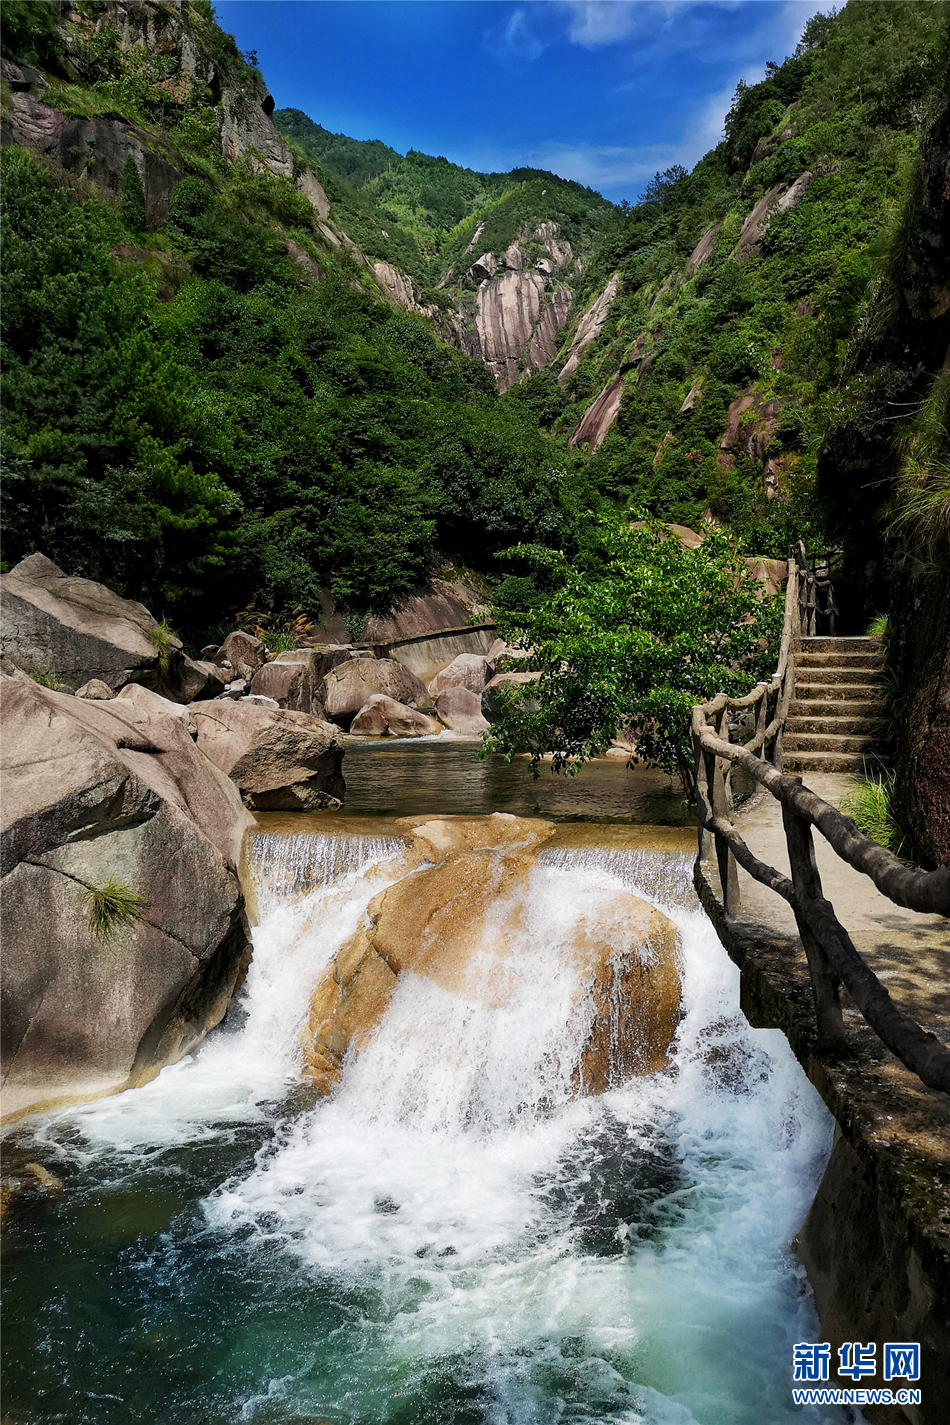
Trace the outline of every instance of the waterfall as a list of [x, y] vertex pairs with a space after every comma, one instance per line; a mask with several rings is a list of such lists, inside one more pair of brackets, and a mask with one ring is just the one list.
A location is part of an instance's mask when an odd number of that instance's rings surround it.
[[[185, 1149], [202, 1164], [256, 1124], [254, 1154], [237, 1153], [144, 1259], [207, 1356], [201, 1385], [182, 1386], [180, 1411], [97, 1416], [101, 1421], [213, 1418], [281, 1423], [310, 1418], [336, 1425], [683, 1425], [791, 1425], [790, 1348], [818, 1328], [786, 1246], [802, 1219], [830, 1141], [828, 1118], [778, 1032], [751, 1031], [738, 1012], [737, 976], [691, 894], [688, 855], [668, 851], [556, 848], [543, 851], [504, 922], [517, 927], [501, 980], [485, 994], [457, 993], [406, 971], [376, 1032], [330, 1099], [301, 1101], [298, 1033], [313, 985], [364, 917], [369, 900], [408, 872], [396, 837], [255, 834], [251, 851], [262, 921], [254, 930], [254, 961], [234, 1013], [197, 1053], [142, 1089], [49, 1119], [41, 1134], [47, 1155], [102, 1162], [111, 1178], [175, 1183]], [[558, 950], [579, 915], [591, 921], [621, 886], [648, 899], [674, 920], [683, 942], [683, 1014], [670, 1067], [594, 1098], [574, 1098], [571, 1079], [584, 1031], [568, 1013], [576, 988]]]
[[280, 834], [256, 830], [248, 838], [249, 859], [254, 875], [259, 909], [263, 915], [274, 911], [284, 902], [323, 887], [399, 852], [406, 843], [397, 837], [358, 835]]

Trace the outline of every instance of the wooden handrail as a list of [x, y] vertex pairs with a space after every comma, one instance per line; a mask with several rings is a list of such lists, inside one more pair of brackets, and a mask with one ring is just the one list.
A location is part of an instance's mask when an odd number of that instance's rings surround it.
[[[833, 632], [836, 608], [828, 561], [820, 578], [809, 568], [803, 547], [790, 556], [780, 652], [775, 675], [741, 698], [721, 694], [692, 710], [700, 861], [707, 855], [709, 835], [714, 839], [726, 916], [735, 916], [739, 907], [738, 866], [791, 904], [808, 961], [820, 1047], [838, 1052], [848, 1044], [838, 993], [843, 984], [860, 1012], [887, 1048], [928, 1086], [950, 1094], [950, 1051], [896, 1006], [890, 995], [859, 954], [821, 889], [811, 830], [816, 827], [839, 857], [872, 880], [879, 891], [894, 903], [919, 912], [950, 916], [950, 867], [927, 872], [907, 868], [892, 853], [863, 834], [851, 820], [803, 785], [802, 780], [782, 773], [782, 737], [794, 686], [795, 645], [802, 636], [813, 636], [817, 614], [827, 615]], [[756, 858], [732, 823], [731, 768], [740, 765], [781, 803], [792, 879]], [[755, 708], [755, 729], [742, 745], [730, 741], [730, 712], [747, 716]], [[825, 609], [817, 608], [817, 588], [826, 589]], [[767, 716], [772, 698], [776, 703], [771, 719]]]

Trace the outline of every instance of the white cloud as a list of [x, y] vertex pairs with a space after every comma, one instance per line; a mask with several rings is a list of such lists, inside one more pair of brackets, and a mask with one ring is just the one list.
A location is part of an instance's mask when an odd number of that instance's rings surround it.
[[523, 7], [518, 7], [511, 14], [504, 28], [501, 38], [502, 48], [510, 54], [520, 58], [535, 60], [541, 55], [546, 47], [531, 25]]

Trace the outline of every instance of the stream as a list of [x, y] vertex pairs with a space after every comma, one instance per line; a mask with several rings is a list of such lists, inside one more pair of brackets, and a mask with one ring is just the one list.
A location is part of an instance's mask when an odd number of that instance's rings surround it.
[[[4, 1421], [14, 1425], [467, 1425], [817, 1425], [856, 1418], [832, 1407], [792, 1407], [792, 1344], [820, 1339], [808, 1284], [791, 1248], [830, 1149], [832, 1122], [779, 1032], [752, 1030], [738, 1011], [738, 976], [691, 891], [690, 818], [677, 789], [658, 774], [600, 762], [577, 779], [532, 781], [526, 764], [475, 763], [470, 743], [349, 747], [345, 812], [263, 818], [250, 839], [259, 915], [250, 972], [223, 1025], [193, 1054], [139, 1090], [33, 1119], [16, 1132], [17, 1146], [63, 1180], [62, 1196], [24, 1200], [4, 1238]], [[509, 996], [501, 1007], [469, 1001], [409, 972], [401, 977], [381, 1025], [331, 1098], [318, 1099], [301, 1075], [300, 1027], [314, 981], [362, 920], [369, 900], [406, 873], [395, 816], [500, 811], [565, 819], [529, 874]], [[591, 921], [620, 885], [646, 898], [674, 920], [683, 941], [683, 1015], [669, 1068], [592, 1098], [573, 1098], [570, 1075], [581, 1049], [568, 1031], [558, 941], [579, 905]]]

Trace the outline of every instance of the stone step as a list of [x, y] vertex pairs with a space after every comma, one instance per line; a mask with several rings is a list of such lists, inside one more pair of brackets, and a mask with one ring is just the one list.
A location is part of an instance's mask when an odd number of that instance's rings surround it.
[[841, 684], [861, 684], [878, 687], [882, 680], [881, 670], [870, 667], [854, 667], [837, 665], [832, 667], [796, 667], [796, 691], [799, 681], [809, 684], [829, 686]]
[[850, 734], [824, 731], [818, 733], [786, 730], [782, 747], [789, 752], [865, 752], [873, 750], [876, 740], [871, 733]]
[[837, 653], [873, 652], [880, 656], [882, 646], [880, 641], [865, 636], [845, 637], [816, 636], [803, 638], [796, 641], [796, 651], [832, 652]]
[[[872, 736], [875, 731], [875, 718], [865, 715], [848, 715], [844, 716], [832, 715], [808, 715], [790, 714], [786, 723], [786, 736], [791, 733], [826, 734], [836, 734]], [[849, 709], [856, 705], [846, 704]]]
[[849, 752], [837, 751], [833, 752], [794, 750], [783, 756], [783, 770], [789, 774], [801, 774], [833, 772], [852, 772], [863, 773], [869, 767], [874, 767], [874, 758], [866, 752]]
[[856, 652], [852, 653], [822, 652], [808, 650], [796, 653], [796, 669], [859, 668], [865, 668], [878, 672], [882, 669], [881, 657], [874, 653]]
[[878, 702], [878, 688], [876, 684], [860, 683], [844, 683], [832, 684], [810, 680], [804, 683], [796, 683], [794, 702], [811, 702], [815, 701], [836, 702]]
[[[843, 696], [834, 697], [825, 690], [818, 689], [813, 697], [796, 697], [790, 704], [788, 716], [789, 725], [795, 720], [802, 718], [814, 719], [818, 718], [859, 717], [873, 719], [881, 715], [881, 705], [878, 699]], [[853, 685], [845, 685], [844, 691], [848, 693], [861, 691]]]

